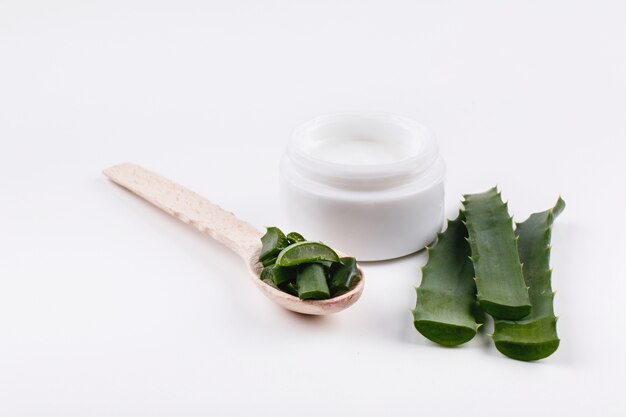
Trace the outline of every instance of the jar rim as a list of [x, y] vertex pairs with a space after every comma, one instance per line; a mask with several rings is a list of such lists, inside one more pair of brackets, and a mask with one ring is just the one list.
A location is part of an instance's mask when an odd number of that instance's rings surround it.
[[[415, 179], [425, 172], [434, 162], [438, 156], [437, 144], [433, 134], [426, 127], [407, 117], [391, 113], [375, 112], [342, 112], [319, 116], [302, 124], [292, 132], [287, 148], [287, 155], [299, 172], [311, 180], [345, 188], [374, 189], [393, 187]], [[329, 142], [324, 137], [324, 133], [332, 135], [333, 131], [348, 135], [366, 132], [370, 140], [377, 141], [382, 148], [395, 146], [396, 152], [391, 160], [379, 162], [349, 163], [338, 161], [332, 158], [324, 158], [312, 150], [323, 141]]]

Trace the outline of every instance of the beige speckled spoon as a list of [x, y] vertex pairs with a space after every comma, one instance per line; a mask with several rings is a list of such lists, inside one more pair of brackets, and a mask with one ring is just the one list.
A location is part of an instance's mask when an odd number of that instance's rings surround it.
[[125, 163], [105, 169], [103, 173], [112, 181], [122, 186], [171, 215], [207, 234], [234, 251], [245, 261], [253, 282], [268, 298], [285, 308], [295, 312], [314, 315], [324, 315], [339, 312], [356, 302], [362, 294], [364, 283], [363, 271], [361, 279], [354, 289], [347, 293], [327, 300], [305, 301], [269, 286], [258, 278], [263, 266], [257, 261], [261, 247], [260, 238], [263, 234], [248, 223], [238, 218], [233, 214], [224, 210], [201, 196], [171, 181], [132, 163]]

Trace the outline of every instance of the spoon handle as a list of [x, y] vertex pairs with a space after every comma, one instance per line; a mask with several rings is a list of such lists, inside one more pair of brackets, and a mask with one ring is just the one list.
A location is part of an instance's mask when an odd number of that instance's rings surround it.
[[259, 248], [261, 233], [256, 228], [227, 211], [212, 203], [200, 195], [140, 166], [130, 163], [123, 163], [106, 169], [102, 172], [112, 181], [125, 188], [183, 222], [191, 225], [203, 233], [207, 234], [234, 251], [247, 260], [255, 249]]

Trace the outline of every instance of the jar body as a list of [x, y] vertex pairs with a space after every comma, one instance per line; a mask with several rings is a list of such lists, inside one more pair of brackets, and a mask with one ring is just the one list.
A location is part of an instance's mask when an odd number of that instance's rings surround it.
[[321, 180], [316, 176], [309, 175], [307, 170], [302, 169], [295, 157], [288, 151], [280, 161], [280, 185], [281, 201], [287, 226], [301, 233], [308, 239], [322, 241], [332, 247], [361, 261], [375, 261], [396, 258], [416, 252], [435, 240], [437, 232], [441, 230], [444, 217], [444, 187], [445, 165], [438, 153], [418, 172], [410, 172], [394, 182], [386, 180], [383, 185], [371, 186], [375, 179], [358, 184], [350, 183], [347, 187], [340, 173]]
[[308, 238], [322, 241], [333, 247], [362, 261], [373, 261], [397, 258], [418, 251], [435, 240], [437, 232], [441, 230], [444, 217], [444, 164], [440, 159], [431, 169], [432, 171], [426, 180], [407, 185], [393, 192], [388, 190], [370, 192], [339, 190], [328, 187], [311, 184], [291, 168], [287, 159], [283, 158], [281, 165], [280, 188], [282, 205], [288, 224]]

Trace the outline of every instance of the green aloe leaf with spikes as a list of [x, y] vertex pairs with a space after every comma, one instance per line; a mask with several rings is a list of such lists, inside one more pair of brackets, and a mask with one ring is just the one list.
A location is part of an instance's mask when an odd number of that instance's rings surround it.
[[478, 301], [482, 309], [493, 317], [513, 320], [520, 319], [528, 315], [532, 311], [527, 288], [522, 272], [522, 267], [518, 253], [517, 238], [514, 233], [512, 219], [508, 212], [507, 204], [502, 201], [500, 194], [495, 187], [483, 193], [464, 195], [464, 203], [468, 241], [471, 248], [471, 258], [474, 266]]
[[458, 219], [448, 222], [448, 227], [443, 233], [439, 233], [437, 241], [431, 248], [427, 248], [429, 256], [427, 263], [422, 269], [422, 280], [420, 286], [416, 289], [417, 299], [416, 306], [413, 311], [414, 325], [421, 334], [432, 341], [445, 346], [455, 346], [471, 340], [475, 335], [479, 326], [477, 317], [476, 290], [473, 278], [474, 272], [470, 258], [470, 248], [466, 240], [467, 234], [461, 213]]
[[557, 335], [556, 326], [557, 319], [553, 310], [553, 304], [554, 294], [551, 283], [550, 254], [550, 245], [552, 225], [556, 217], [563, 211], [566, 203], [560, 198], [552, 209], [542, 212], [532, 214], [527, 220], [517, 225], [515, 232], [519, 239], [518, 246], [520, 259], [523, 264], [523, 273], [526, 284], [529, 288], [530, 301], [532, 309], [529, 315], [518, 321], [495, 319], [493, 339], [498, 350], [505, 355], [512, 358], [525, 361], [531, 361], [540, 359], [550, 356], [558, 348], [560, 341]]

